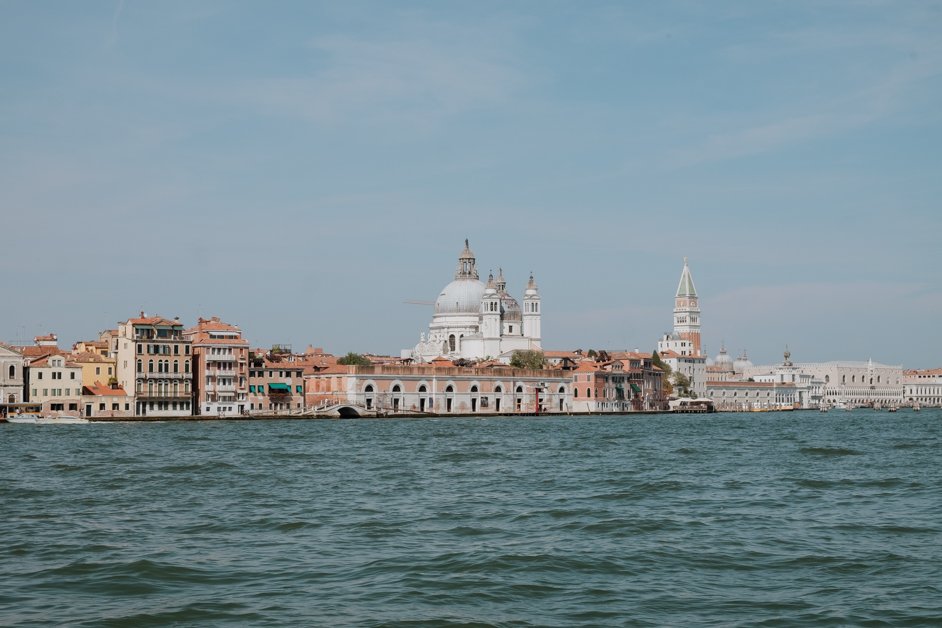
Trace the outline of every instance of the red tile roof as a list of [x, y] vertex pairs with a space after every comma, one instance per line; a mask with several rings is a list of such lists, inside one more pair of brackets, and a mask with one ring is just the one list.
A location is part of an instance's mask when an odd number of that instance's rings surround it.
[[96, 381], [92, 386], [83, 386], [83, 394], [87, 395], [106, 396], [126, 396], [127, 394], [124, 389], [120, 386], [113, 388], [110, 386], [102, 384], [100, 381]]

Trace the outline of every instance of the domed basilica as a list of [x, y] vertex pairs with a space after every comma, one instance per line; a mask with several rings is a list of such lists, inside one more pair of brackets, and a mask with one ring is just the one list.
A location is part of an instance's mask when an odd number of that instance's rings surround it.
[[435, 302], [434, 314], [427, 333], [421, 333], [419, 343], [412, 349], [403, 350], [402, 357], [421, 362], [428, 362], [439, 357], [473, 360], [499, 357], [515, 350], [541, 350], [541, 309], [539, 293], [532, 273], [525, 291], [522, 308], [517, 300], [506, 291], [506, 283], [501, 270], [496, 279], [490, 274], [486, 284], [481, 281], [476, 266], [476, 259], [466, 239], [464, 250], [460, 253], [454, 279], [444, 287]]

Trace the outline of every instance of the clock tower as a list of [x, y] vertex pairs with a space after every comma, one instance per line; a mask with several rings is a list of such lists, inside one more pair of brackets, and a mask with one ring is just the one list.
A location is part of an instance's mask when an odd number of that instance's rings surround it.
[[699, 300], [686, 257], [684, 257], [684, 265], [675, 298], [675, 304], [673, 312], [674, 320], [674, 332], [681, 338], [687, 341], [691, 349], [689, 355], [701, 357], [701, 330]]

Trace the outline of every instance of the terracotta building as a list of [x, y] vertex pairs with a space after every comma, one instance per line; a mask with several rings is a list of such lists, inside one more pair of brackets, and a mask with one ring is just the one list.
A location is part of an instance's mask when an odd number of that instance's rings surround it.
[[184, 335], [192, 344], [196, 414], [220, 416], [237, 416], [245, 413], [249, 408], [248, 343], [243, 337], [240, 327], [223, 322], [217, 316], [209, 319], [200, 318], [196, 326], [187, 330]]

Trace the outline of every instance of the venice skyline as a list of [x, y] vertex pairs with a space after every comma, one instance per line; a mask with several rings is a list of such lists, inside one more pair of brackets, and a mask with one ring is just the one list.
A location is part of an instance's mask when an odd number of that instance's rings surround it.
[[942, 309], [942, 290], [937, 278], [939, 96], [942, 47], [936, 36], [942, 17], [936, 5], [847, 4], [766, 6], [661, 4], [652, 6], [485, 3], [469, 7], [414, 3], [404, 5], [287, 3], [276, 12], [252, 4], [10, 3], [0, 8], [0, 76], [9, 90], [0, 107], [0, 201], [4, 242], [0, 252], [9, 298], [0, 319], [0, 336], [8, 342], [54, 331], [68, 343], [85, 338], [140, 310], [191, 320], [216, 314], [239, 324], [254, 342], [393, 354], [413, 343], [430, 310], [403, 301], [435, 299], [464, 237], [469, 237], [485, 272], [503, 267], [510, 287], [519, 293], [533, 271], [543, 296], [545, 348], [651, 348], [670, 325], [670, 305], [683, 257], [689, 257], [701, 295], [705, 350], [714, 356], [724, 341], [731, 354], [745, 349], [756, 363], [777, 362], [786, 343], [798, 361], [869, 359], [916, 368], [937, 367], [942, 331], [919, 322]]

